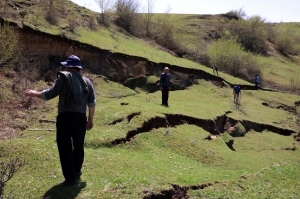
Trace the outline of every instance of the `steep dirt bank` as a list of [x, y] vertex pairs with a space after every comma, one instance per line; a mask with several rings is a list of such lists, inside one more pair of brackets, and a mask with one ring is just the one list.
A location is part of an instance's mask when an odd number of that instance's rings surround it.
[[[60, 66], [60, 62], [66, 59], [69, 55], [74, 54], [78, 55], [82, 60], [85, 67], [94, 73], [105, 76], [114, 81], [122, 83], [129, 78], [140, 75], [152, 75], [159, 76], [163, 71], [164, 67], [169, 67], [171, 70], [171, 75], [172, 79], [177, 81], [181, 85], [186, 87], [191, 85], [195, 79], [204, 79], [213, 83], [218, 86], [223, 86], [224, 79], [201, 70], [180, 67], [182, 66], [171, 65], [164, 63], [155, 63], [141, 57], [133, 56], [120, 53], [112, 53], [112, 51], [100, 49], [94, 46], [86, 44], [57, 35], [53, 35], [37, 31], [29, 27], [25, 26], [22, 28], [16, 28], [17, 33], [18, 33], [21, 46], [25, 47], [30, 54], [39, 58], [41, 62], [41, 68], [43, 72], [55, 69]], [[255, 89], [255, 87], [250, 85], [241, 85], [243, 89]], [[49, 82], [55, 78], [55, 74], [51, 77], [47, 77]], [[232, 86], [232, 83], [228, 82], [226, 83]]]

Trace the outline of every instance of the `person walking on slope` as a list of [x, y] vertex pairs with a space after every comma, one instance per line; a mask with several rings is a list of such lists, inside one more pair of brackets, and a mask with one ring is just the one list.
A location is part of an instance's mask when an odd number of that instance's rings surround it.
[[[65, 67], [66, 71], [57, 72], [57, 78], [53, 86], [46, 90], [40, 91], [26, 89], [24, 94], [30, 97], [37, 97], [45, 100], [49, 100], [59, 95], [58, 112], [56, 123], [56, 138], [60, 160], [63, 175], [65, 180], [60, 184], [66, 186], [75, 185], [78, 179], [82, 174], [81, 170], [84, 159], [84, 141], [86, 130], [92, 129], [93, 125], [93, 120], [96, 104], [94, 90], [92, 82], [87, 78], [81, 75], [82, 66], [80, 58], [74, 55], [70, 55], [66, 61], [60, 63]], [[88, 106], [88, 117], [86, 116], [87, 108]]]
[[218, 68], [214, 63], [213, 66], [213, 72], [215, 75], [215, 72], [218, 76]]
[[256, 89], [258, 89], [258, 85], [260, 80], [260, 76], [259, 78], [258, 74], [255, 75], [255, 80], [254, 81]]
[[162, 105], [165, 106], [170, 106], [168, 105], [168, 101], [170, 86], [170, 79], [169, 68], [167, 67], [165, 67], [163, 72], [160, 77], [160, 88], [162, 92]]
[[239, 104], [239, 99], [241, 94], [241, 90], [239, 84], [236, 84], [233, 88], [234, 102], [235, 104]]

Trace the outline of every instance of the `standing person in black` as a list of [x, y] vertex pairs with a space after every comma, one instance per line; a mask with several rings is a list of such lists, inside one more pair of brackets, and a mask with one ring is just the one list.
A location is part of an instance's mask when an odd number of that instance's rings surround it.
[[256, 74], [255, 77], [254, 81], [256, 89], [260, 88], [258, 86], [260, 80], [260, 76], [259, 78], [258, 74]]
[[218, 68], [214, 63], [213, 66], [213, 72], [215, 75], [215, 71], [218, 76]]
[[[93, 126], [93, 120], [96, 104], [94, 90], [92, 82], [87, 78], [81, 75], [82, 66], [81, 61], [77, 56], [71, 55], [66, 61], [60, 63], [65, 67], [66, 71], [60, 72], [57, 74], [57, 78], [53, 86], [48, 89], [41, 91], [26, 89], [24, 94], [31, 97], [37, 97], [45, 100], [49, 100], [59, 95], [58, 114], [56, 121], [56, 129], [57, 127], [56, 138], [62, 171], [65, 180], [60, 184], [66, 186], [75, 185], [78, 179], [82, 174], [81, 170], [84, 159], [84, 141], [86, 130], [90, 130]], [[88, 117], [86, 116], [87, 108], [88, 106]]]
[[234, 102], [235, 104], [239, 104], [240, 103], [241, 89], [239, 84], [236, 84], [233, 88]]
[[168, 101], [170, 86], [170, 79], [169, 68], [167, 67], [165, 67], [164, 72], [161, 74], [160, 79], [160, 88], [162, 92], [162, 105], [166, 106], [170, 106], [168, 105]]

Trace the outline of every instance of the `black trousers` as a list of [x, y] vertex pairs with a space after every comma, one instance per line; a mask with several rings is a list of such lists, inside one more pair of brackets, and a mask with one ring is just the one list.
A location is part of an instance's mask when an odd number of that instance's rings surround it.
[[162, 104], [164, 105], [168, 105], [169, 91], [169, 87], [162, 87]]
[[72, 181], [76, 179], [75, 175], [81, 171], [82, 166], [84, 159], [84, 140], [86, 132], [86, 127], [87, 121], [86, 114], [82, 113], [72, 112], [64, 112], [58, 114], [56, 123], [57, 131], [56, 137], [62, 172], [66, 181]]

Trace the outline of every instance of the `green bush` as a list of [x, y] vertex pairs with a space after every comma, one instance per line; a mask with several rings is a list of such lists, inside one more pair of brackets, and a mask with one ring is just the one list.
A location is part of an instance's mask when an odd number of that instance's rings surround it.
[[207, 53], [213, 63], [217, 65], [220, 71], [223, 71], [237, 77], [239, 77], [252, 82], [254, 77], [256, 73], [257, 74], [261, 75], [261, 71], [260, 71], [256, 57], [250, 53], [244, 51], [242, 46], [233, 39], [225, 40], [227, 39], [220, 39], [213, 43], [209, 48]]
[[298, 73], [296, 73], [291, 77], [290, 82], [290, 88], [292, 91], [296, 91], [300, 89], [300, 74]]
[[265, 25], [268, 38], [268, 41], [272, 43], [274, 43], [276, 38], [278, 30], [277, 32], [277, 26], [273, 25], [275, 24], [270, 23], [266, 23], [266, 25]]
[[64, 18], [67, 13], [66, 8], [65, 10], [64, 3], [65, 5], [67, 1], [65, 0], [46, 0], [48, 1], [43, 1], [41, 2], [43, 7], [43, 11], [45, 12], [45, 17], [46, 21], [47, 21], [52, 25], [58, 25], [61, 18]]
[[283, 31], [278, 31], [276, 35], [274, 43], [275, 43], [276, 49], [285, 55], [291, 54], [294, 55], [299, 55], [300, 53], [300, 47], [299, 43], [300, 41], [300, 37], [297, 37], [295, 32], [291, 30], [287, 30]]
[[[95, 1], [98, 5], [100, 9], [100, 14], [97, 18], [97, 22], [98, 20], [99, 24], [101, 24], [107, 27], [111, 24], [108, 23], [110, 23], [111, 15], [110, 11], [112, 7], [112, 1], [108, 0], [95, 0]], [[92, 27], [91, 29], [93, 29]]]
[[239, 20], [231, 21], [229, 28], [231, 35], [237, 38], [238, 42], [242, 44], [246, 50], [248, 50], [252, 52], [265, 54], [267, 49], [267, 44], [266, 42], [268, 38], [268, 35], [267, 28], [263, 19], [259, 16], [253, 16], [246, 20]]
[[45, 18], [47, 22], [48, 21], [51, 25], [58, 25], [59, 18], [55, 9], [51, 8], [46, 12]]
[[166, 13], [160, 17], [156, 19], [150, 27], [151, 38], [153, 38], [157, 43], [166, 48], [175, 52], [181, 51], [179, 50], [184, 48], [183, 47], [180, 43], [181, 38], [178, 38], [178, 35], [175, 27], [170, 19], [169, 13]]
[[139, 9], [140, 6], [138, 1], [134, 0], [118, 0], [115, 2], [116, 16], [117, 16], [115, 21], [119, 26], [123, 28], [130, 33], [134, 33], [135, 31], [135, 23], [138, 18], [138, 14], [137, 13]]
[[7, 66], [12, 67], [17, 58], [16, 53], [17, 55], [18, 41], [17, 36], [15, 32], [14, 33], [14, 28], [6, 24], [5, 23], [2, 27], [0, 24], [0, 68], [9, 67]]

